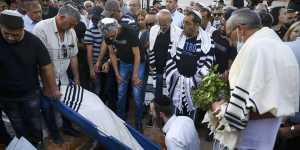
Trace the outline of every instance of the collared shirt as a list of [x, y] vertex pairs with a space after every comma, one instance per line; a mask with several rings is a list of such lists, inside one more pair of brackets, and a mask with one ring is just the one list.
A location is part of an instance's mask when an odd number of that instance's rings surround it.
[[36, 22], [35, 22], [27, 15], [26, 14], [23, 18], [24, 23], [24, 27], [26, 31], [31, 32], [32, 32], [33, 29], [36, 24]]
[[69, 83], [68, 77], [67, 74], [67, 70], [70, 64], [70, 58], [77, 55], [78, 51], [77, 42], [77, 38], [74, 29], [71, 29], [67, 31], [65, 31], [63, 40], [60, 38], [58, 30], [56, 24], [55, 17], [53, 18], [47, 19], [39, 22], [35, 27], [33, 30], [33, 33], [40, 38], [47, 48], [55, 68], [57, 82], [60, 81], [62, 85], [65, 85]]
[[163, 132], [166, 133], [165, 141], [167, 148], [167, 149], [174, 150], [199, 150], [200, 148], [200, 140], [198, 136], [198, 134], [193, 121], [191, 118], [184, 116], [176, 116], [174, 115], [168, 120], [163, 128]]
[[183, 23], [184, 15], [176, 10], [173, 14], [172, 12], [172, 21], [173, 19], [172, 23], [173, 23], [178, 26], [178, 27], [183, 28]]

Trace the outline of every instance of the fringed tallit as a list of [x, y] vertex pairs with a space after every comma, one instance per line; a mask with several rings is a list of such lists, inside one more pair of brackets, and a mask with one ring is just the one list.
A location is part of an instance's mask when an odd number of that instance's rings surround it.
[[[299, 71], [296, 59], [291, 49], [286, 46], [272, 29], [266, 27], [257, 31], [249, 37], [239, 52], [231, 67], [229, 77], [231, 92], [231, 97], [228, 103], [224, 104], [227, 107], [222, 107], [222, 111], [217, 115], [222, 121], [222, 125], [229, 127], [222, 131], [214, 132], [216, 139], [220, 141], [221, 144], [226, 146], [230, 149], [234, 149], [238, 141], [244, 138], [240, 136], [240, 130], [251, 132], [247, 127], [249, 121], [250, 112], [255, 112], [262, 114], [269, 112], [273, 114], [276, 117], [292, 115], [299, 110]], [[208, 119], [206, 122], [212, 123], [212, 120]], [[211, 115], [208, 112], [207, 115]]]
[[[156, 61], [154, 47], [156, 39], [160, 32], [160, 26], [158, 25], [156, 25], [151, 28], [149, 36], [149, 51], [147, 52], [149, 60], [149, 66], [154, 66], [154, 67], [150, 69], [148, 79], [146, 83], [145, 103], [147, 105], [152, 101], [154, 97], [154, 93], [156, 88], [156, 74], [157, 74], [155, 65]], [[170, 29], [170, 39], [169, 48], [171, 48], [171, 47], [175, 41], [177, 41], [179, 37], [182, 32], [182, 29], [173, 24], [171, 24]], [[163, 89], [163, 93], [164, 95], [168, 95], [168, 93], [165, 81], [164, 82]]]
[[191, 92], [193, 88], [197, 87], [200, 83], [202, 77], [208, 74], [209, 70], [213, 64], [214, 58], [211, 48], [213, 48], [212, 40], [206, 32], [199, 27], [199, 33], [197, 37], [197, 50], [198, 59], [194, 66], [185, 66], [188, 67], [196, 67], [196, 71], [194, 75], [190, 77], [187, 77], [179, 73], [177, 66], [176, 61], [181, 59], [181, 55], [184, 50], [184, 46], [186, 41], [186, 36], [182, 33], [180, 36], [178, 41], [172, 45], [171, 49], [169, 49], [170, 58], [167, 60], [166, 69], [166, 79], [167, 87], [169, 92], [169, 96], [173, 101], [173, 105], [179, 110], [179, 114], [182, 113], [184, 107], [187, 109], [188, 113], [195, 109], [192, 100]]

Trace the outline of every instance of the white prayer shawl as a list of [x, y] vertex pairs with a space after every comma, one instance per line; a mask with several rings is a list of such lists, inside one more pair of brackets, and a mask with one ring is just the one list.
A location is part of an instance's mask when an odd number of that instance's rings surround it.
[[[234, 117], [239, 117], [238, 124], [232, 123], [230, 124], [238, 129], [244, 129], [249, 118], [249, 112], [254, 111], [262, 114], [270, 112], [276, 117], [287, 116], [291, 115], [298, 111], [299, 103], [298, 99], [299, 97], [299, 70], [297, 61], [291, 49], [285, 45], [273, 30], [266, 27], [254, 33], [246, 42], [238, 54], [232, 65], [229, 76], [230, 86], [232, 90], [231, 97], [225, 116], [228, 119]], [[235, 106], [235, 104], [242, 107], [242, 109]]]
[[[155, 66], [155, 60], [156, 62], [155, 56], [154, 47], [156, 39], [160, 32], [160, 27], [159, 25], [155, 25], [150, 29], [149, 38], [149, 50], [147, 53], [149, 56], [149, 64], [152, 66]], [[154, 67], [149, 72], [149, 74], [146, 86], [145, 101], [146, 105], [147, 105], [153, 100], [154, 96], [154, 91], [156, 87], [156, 68]], [[173, 24], [171, 24], [170, 27], [170, 40], [169, 47], [171, 47], [174, 42], [177, 41], [182, 32], [182, 29]], [[165, 82], [163, 88], [163, 93], [164, 95], [168, 95], [168, 92], [166, 88], [167, 88]]]
[[[166, 82], [169, 93], [169, 97], [173, 100], [173, 104], [181, 113], [184, 106], [182, 106], [182, 102], [185, 102], [188, 113], [195, 109], [194, 105], [193, 105], [191, 93], [192, 89], [196, 87], [200, 84], [202, 77], [208, 74], [209, 70], [213, 64], [214, 58], [211, 50], [214, 46], [212, 40], [206, 32], [201, 28], [199, 28], [199, 33], [197, 37], [197, 51], [202, 53], [199, 59], [195, 65], [197, 68], [196, 74], [191, 77], [186, 77], [180, 74], [176, 65], [176, 60], [180, 60], [180, 54], [184, 51], [184, 47], [187, 37], [182, 33], [178, 41], [174, 43], [169, 51], [171, 57], [167, 60], [165, 77], [166, 75]], [[185, 67], [190, 67], [189, 65]]]
[[217, 30], [214, 26], [212, 26], [211, 22], [208, 22], [207, 27], [206, 26], [205, 30], [209, 35], [211, 37], [213, 33], [213, 32]]
[[[251, 111], [261, 114], [269, 112], [273, 114], [274, 116], [279, 117], [292, 115], [299, 110], [299, 71], [296, 59], [291, 49], [284, 44], [278, 36], [272, 29], [265, 27], [254, 33], [245, 43], [239, 52], [233, 63], [229, 74], [230, 88], [232, 89], [230, 101], [223, 105], [227, 105], [218, 116], [225, 116], [221, 118], [225, 126], [229, 125], [229, 128], [225, 128], [225, 131], [219, 132], [215, 132], [220, 143], [229, 147], [229, 149], [233, 149], [239, 138], [243, 139], [243, 137], [239, 137], [240, 133], [239, 131], [244, 129], [247, 130], [247, 126], [249, 119], [249, 115]], [[227, 140], [222, 140], [226, 137]], [[252, 132], [256, 131], [248, 131]]]
[[69, 107], [73, 110], [81, 115], [86, 119], [93, 123], [100, 132], [99, 133], [105, 136], [111, 136], [115, 138], [125, 145], [132, 149], [137, 150], [143, 150], [143, 149], [136, 140], [131, 134], [127, 127], [125, 126], [125, 122], [121, 119], [115, 114], [102, 102], [98, 96], [93, 93], [88, 91], [77, 85], [71, 85], [67, 86], [61, 86], [61, 91], [62, 95], [61, 100]]

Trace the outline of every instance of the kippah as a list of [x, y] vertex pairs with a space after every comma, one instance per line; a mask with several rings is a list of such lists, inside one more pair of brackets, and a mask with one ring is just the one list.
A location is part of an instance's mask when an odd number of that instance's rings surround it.
[[5, 10], [0, 13], [0, 25], [10, 29], [17, 29], [24, 28], [24, 22], [21, 15], [16, 12], [17, 11], [9, 10]]
[[110, 32], [115, 31], [119, 28], [119, 25], [117, 20], [113, 18], [105, 18], [103, 19], [99, 22], [98, 27], [104, 34], [106, 34]]

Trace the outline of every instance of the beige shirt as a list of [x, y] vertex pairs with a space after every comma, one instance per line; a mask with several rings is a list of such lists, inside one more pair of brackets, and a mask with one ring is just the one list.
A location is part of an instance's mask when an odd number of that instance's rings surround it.
[[39, 22], [34, 28], [33, 30], [33, 34], [40, 38], [47, 48], [50, 56], [55, 68], [56, 78], [57, 82], [59, 82], [60, 81], [62, 85], [67, 85], [69, 82], [67, 74], [67, 70], [70, 64], [70, 59], [72, 56], [76, 56], [78, 52], [77, 41], [76, 33], [75, 33], [74, 29], [67, 30], [64, 34], [64, 39], [62, 40], [59, 35], [56, 24], [55, 18], [51, 18]]

